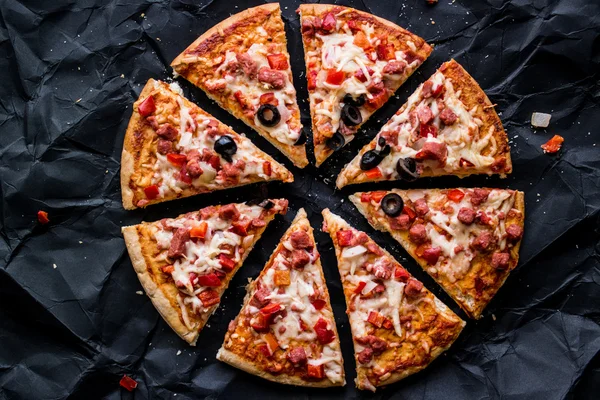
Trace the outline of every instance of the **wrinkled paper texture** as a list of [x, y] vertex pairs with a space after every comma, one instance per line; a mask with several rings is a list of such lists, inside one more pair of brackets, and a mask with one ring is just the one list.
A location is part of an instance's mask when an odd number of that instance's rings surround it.
[[[121, 207], [119, 168], [124, 133], [135, 100], [148, 78], [173, 79], [169, 63], [199, 35], [229, 15], [262, 3], [258, 0], [102, 1], [4, 1], [0, 1], [0, 199], [0, 399], [119, 398], [346, 398], [351, 397], [425, 399], [539, 399], [594, 398], [600, 392], [600, 276], [599, 272], [600, 136], [598, 129], [600, 58], [600, 3], [584, 0], [443, 0], [431, 7], [424, 0], [402, 1], [363, 0], [338, 2], [382, 16], [418, 34], [436, 47], [429, 59], [364, 127], [361, 136], [317, 169], [313, 165], [299, 171], [272, 146], [185, 81], [177, 79], [191, 100], [247, 136], [294, 172], [295, 183], [266, 185], [271, 196], [290, 199], [290, 213], [272, 224], [233, 282], [193, 349], [175, 335], [157, 313], [134, 274], [120, 231], [121, 226], [173, 216], [212, 204], [248, 200], [259, 190], [254, 186], [180, 200], [129, 212]], [[374, 395], [359, 394], [352, 383], [355, 376], [351, 337], [332, 245], [326, 233], [316, 233], [342, 343], [348, 384], [343, 388], [327, 390], [294, 389], [259, 379], [215, 360], [229, 321], [239, 312], [247, 279], [256, 277], [299, 207], [305, 207], [315, 228], [321, 227], [321, 208], [330, 207], [392, 252], [411, 272], [464, 319], [457, 306], [388, 235], [374, 231], [346, 199], [357, 187], [334, 191], [335, 176], [423, 81], [449, 58], [456, 58], [476, 79], [496, 106], [510, 138], [515, 172], [506, 179], [486, 177], [423, 179], [409, 187], [491, 186], [518, 189], [526, 192], [526, 223], [520, 263], [478, 322], [470, 320], [454, 346], [425, 370]], [[304, 126], [310, 126], [297, 1], [281, 1]], [[539, 146], [556, 133], [566, 138], [559, 155], [544, 155]], [[545, 130], [532, 129], [529, 122], [533, 111], [552, 113], [551, 125]], [[123, 373], [140, 383], [133, 395], [118, 386]], [[42, 227], [36, 222], [36, 211], [47, 210], [51, 223]], [[400, 182], [360, 187], [360, 189], [408, 187]]]

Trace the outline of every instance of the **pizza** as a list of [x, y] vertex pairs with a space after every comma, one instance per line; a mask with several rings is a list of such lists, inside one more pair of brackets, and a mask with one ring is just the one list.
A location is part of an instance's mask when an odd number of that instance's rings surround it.
[[307, 83], [311, 112], [316, 161], [318, 167], [331, 155], [353, 139], [361, 125], [378, 109], [383, 105], [431, 53], [432, 49], [422, 38], [388, 21], [374, 15], [343, 6], [320, 4], [303, 4], [299, 8], [305, 54]]
[[409, 97], [407, 101], [380, 131], [340, 173], [337, 180], [337, 188], [350, 184], [375, 181], [396, 180], [413, 181], [420, 177], [451, 175], [462, 177], [474, 174], [498, 174], [502, 177], [513, 171], [507, 137], [501, 122], [490, 101], [474, 79], [455, 60], [445, 63]]
[[293, 162], [297, 166], [303, 168], [308, 164], [305, 147], [306, 136], [303, 132], [291, 71], [284, 27], [278, 3], [272, 3], [248, 9], [232, 16], [216, 25], [203, 34], [178, 56], [171, 64], [175, 72], [202, 89], [223, 108], [244, 122], [268, 140]]
[[375, 391], [377, 387], [391, 384], [425, 368], [437, 357], [451, 346], [465, 326], [465, 322], [461, 319], [429, 291], [386, 251], [379, 246], [366, 234], [353, 228], [341, 218], [325, 208], [323, 230], [328, 232], [333, 240], [343, 287], [354, 345], [357, 373], [356, 384], [359, 389]]
[[524, 193], [515, 190], [479, 188], [471, 189], [431, 189], [399, 190], [356, 193], [349, 198], [375, 229], [389, 232], [407, 251], [460, 306], [472, 318], [480, 318], [483, 310], [503, 284], [510, 272], [517, 265], [524, 224]]
[[202, 193], [259, 182], [278, 180], [289, 182], [293, 181], [293, 175], [284, 167], [258, 148], [246, 137], [237, 133], [185, 98], [176, 83], [168, 84], [150, 78], [136, 102], [125, 136], [121, 162], [121, 184], [123, 205], [126, 210]]
[[229, 283], [276, 214], [285, 214], [287, 210], [287, 199], [264, 200], [258, 204], [240, 203], [206, 207], [198, 211], [185, 214], [173, 219], [163, 219], [156, 222], [123, 227], [122, 231], [132, 264], [145, 291], [158, 311], [177, 334], [191, 345], [195, 345], [200, 332], [213, 312], [217, 309], [222, 295]]
[[217, 355], [218, 359], [248, 372], [276, 382], [301, 386], [321, 387], [340, 386], [345, 384], [343, 362], [339, 339], [320, 260], [320, 256], [316, 248], [312, 230], [305, 212], [301, 209], [280, 242], [258, 278], [249, 285], [247, 295], [240, 313], [230, 324], [222, 346]]

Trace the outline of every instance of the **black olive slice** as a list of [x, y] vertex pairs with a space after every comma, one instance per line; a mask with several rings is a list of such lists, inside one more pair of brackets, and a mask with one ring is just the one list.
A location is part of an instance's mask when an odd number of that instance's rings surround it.
[[267, 210], [271, 209], [274, 205], [274, 203], [270, 200], [267, 199], [258, 204], [258, 205], [266, 210]]
[[341, 118], [345, 125], [351, 127], [359, 125], [362, 121], [362, 116], [359, 109], [355, 106], [349, 104], [345, 104], [341, 111]]
[[379, 137], [378, 142], [378, 144], [380, 147], [384, 147], [386, 144], [386, 139], [383, 137]]
[[214, 150], [222, 157], [227, 161], [232, 162], [232, 157], [237, 151], [237, 146], [233, 138], [227, 135], [223, 135], [215, 142], [214, 146]]
[[281, 116], [278, 110], [274, 105], [270, 104], [264, 104], [259, 107], [257, 113], [257, 117], [261, 124], [267, 127], [272, 127], [278, 124], [281, 120]]
[[259, 198], [252, 198], [254, 199], [247, 200], [245, 203], [246, 205], [251, 206], [259, 205], [263, 200]]
[[410, 182], [415, 181], [419, 177], [419, 173], [417, 171], [417, 165], [416, 161], [412, 158], [400, 158], [397, 163], [396, 168], [400, 178], [405, 181]]
[[369, 170], [374, 168], [378, 166], [381, 162], [383, 158], [377, 150], [370, 150], [363, 154], [360, 162], [360, 166], [361, 170]]
[[297, 140], [294, 144], [296, 146], [302, 145], [306, 143], [307, 139], [307, 136], [305, 132], [303, 131], [301, 131], [300, 135]]
[[336, 133], [331, 137], [326, 140], [326, 144], [331, 150], [336, 151], [337, 151], [343, 147], [345, 143], [345, 140], [342, 134], [338, 131], [336, 131]]
[[365, 104], [366, 100], [365, 95], [363, 94], [359, 95], [356, 99], [349, 94], [346, 94], [343, 99], [342, 102], [345, 104], [353, 105], [354, 106], [359, 107]]
[[385, 157], [391, 153], [391, 146], [386, 144], [379, 152], [382, 158]]
[[398, 194], [394, 193], [388, 193], [381, 201], [381, 207], [385, 214], [391, 217], [395, 217], [399, 215], [403, 211], [404, 203], [402, 199]]

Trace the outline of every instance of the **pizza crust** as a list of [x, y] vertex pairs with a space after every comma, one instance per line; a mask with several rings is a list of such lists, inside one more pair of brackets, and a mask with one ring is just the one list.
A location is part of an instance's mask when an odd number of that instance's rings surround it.
[[[247, 9], [228, 18], [220, 22], [208, 30], [199, 37], [180, 54], [173, 60], [170, 66], [177, 72], [180, 66], [188, 64], [186, 60], [188, 50], [202, 47], [200, 54], [210, 53], [214, 45], [221, 44], [217, 41], [213, 40], [216, 34], [220, 39], [224, 33], [229, 27], [237, 25], [263, 15], [269, 16], [274, 13], [280, 14], [280, 7], [279, 3], [271, 3]], [[214, 95], [204, 88], [201, 80], [190, 79], [183, 74], [180, 74], [185, 78], [202, 89], [209, 98], [217, 103], [221, 107], [256, 131], [293, 162], [296, 167], [303, 168], [308, 165], [305, 145], [295, 146], [282, 143], [270, 135], [268, 131], [259, 126], [252, 123], [238, 110], [227, 107]], [[284, 45], [287, 52], [287, 40], [284, 36]], [[293, 77], [289, 75], [290, 82], [293, 87]]]
[[[362, 202], [359, 195], [353, 194], [348, 197], [362, 215], [365, 216], [372, 227], [377, 230], [385, 233], [389, 233], [411, 256], [426, 273], [429, 266], [421, 257], [416, 256], [415, 251], [417, 246], [408, 239], [408, 232], [404, 235], [398, 231], [387, 227], [378, 220], [368, 217], [369, 214], [368, 209]], [[470, 300], [457, 288], [453, 290], [437, 283], [459, 306], [471, 319], [480, 319], [482, 316], [482, 312], [490, 302], [480, 303], [476, 303], [476, 307], [469, 307], [466, 303]], [[524, 205], [524, 193], [520, 191], [516, 191], [514, 208], [520, 211], [523, 217], [520, 225], [522, 229], [525, 214]], [[518, 265], [519, 252], [521, 240], [515, 244], [511, 250], [511, 258], [514, 258]], [[495, 294], [502, 286], [510, 274], [510, 270], [506, 272], [497, 288]], [[431, 193], [440, 191], [440, 189], [428, 189], [427, 191]]]

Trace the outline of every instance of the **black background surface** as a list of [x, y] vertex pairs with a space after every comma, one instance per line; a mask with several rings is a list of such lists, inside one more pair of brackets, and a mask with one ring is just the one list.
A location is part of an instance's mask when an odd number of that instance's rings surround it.
[[[169, 217], [213, 204], [247, 200], [260, 190], [255, 186], [185, 199], [126, 213], [121, 205], [119, 167], [123, 139], [132, 105], [148, 78], [171, 79], [170, 61], [207, 28], [242, 9], [262, 3], [258, 0], [114, 1], [0, 1], [0, 399], [114, 398], [287, 398], [520, 399], [598, 398], [600, 391], [600, 231], [600, 136], [598, 132], [600, 89], [600, 2], [583, 0], [550, 1], [444, 0], [432, 7], [421, 1], [367, 0], [338, 2], [379, 15], [409, 29], [436, 46], [431, 56], [386, 105], [363, 127], [364, 134], [318, 169], [312, 165], [300, 171], [258, 135], [207, 99], [201, 91], [178, 79], [190, 99], [255, 142], [294, 172], [294, 184], [268, 184], [269, 196], [289, 198], [291, 212], [273, 222], [236, 277], [193, 349], [177, 337], [160, 317], [142, 290], [130, 263], [119, 227]], [[348, 385], [340, 389], [313, 390], [287, 387], [256, 378], [214, 360], [229, 321], [238, 313], [248, 278], [257, 276], [299, 207], [305, 207], [315, 228], [321, 227], [320, 209], [328, 207], [371, 235], [453, 310], [465, 317], [458, 307], [387, 234], [374, 232], [346, 199], [357, 187], [334, 191], [335, 176], [418, 86], [443, 62], [454, 57], [470, 72], [497, 106], [511, 142], [514, 172], [508, 179], [482, 177], [423, 179], [409, 187], [491, 186], [518, 189], [526, 192], [526, 224], [519, 265], [479, 320], [470, 322], [451, 349], [423, 371], [374, 395], [355, 391], [353, 353], [340, 283], [329, 236], [316, 232], [342, 343]], [[310, 126], [299, 23], [295, 12], [299, 1], [281, 1], [304, 126]], [[566, 138], [563, 149], [557, 156], [544, 155], [539, 146], [556, 133]], [[551, 127], [537, 131], [528, 124], [532, 111], [552, 112]], [[134, 377], [140, 385], [131, 395], [117, 384], [124, 373]], [[43, 227], [36, 223], [36, 211], [47, 210], [52, 223]], [[362, 186], [360, 189], [404, 187], [401, 183]]]

